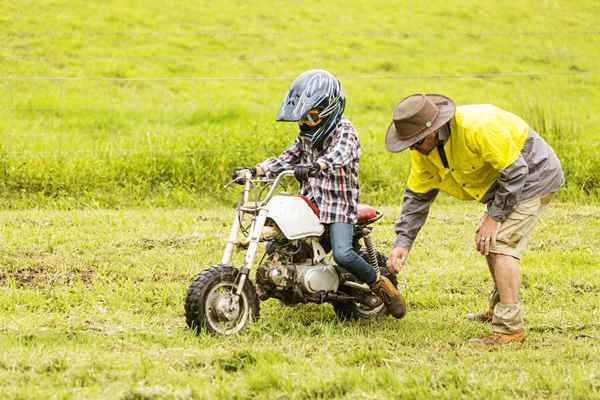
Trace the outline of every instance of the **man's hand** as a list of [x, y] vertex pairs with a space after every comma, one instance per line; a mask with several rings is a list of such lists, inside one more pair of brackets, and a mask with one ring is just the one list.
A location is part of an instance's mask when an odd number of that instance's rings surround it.
[[294, 175], [297, 180], [302, 182], [308, 181], [309, 177], [313, 177], [317, 175], [321, 170], [321, 165], [316, 162], [309, 165], [299, 165], [294, 168]]
[[491, 245], [495, 247], [497, 234], [500, 226], [500, 223], [494, 220], [493, 218], [486, 214], [484, 219], [475, 236], [475, 246], [478, 252], [485, 256], [489, 255]]
[[[405, 264], [410, 250], [406, 248], [402, 247], [394, 247], [387, 261], [387, 266], [389, 270], [393, 273], [399, 273], [402, 269]], [[398, 267], [398, 261], [400, 265]]]

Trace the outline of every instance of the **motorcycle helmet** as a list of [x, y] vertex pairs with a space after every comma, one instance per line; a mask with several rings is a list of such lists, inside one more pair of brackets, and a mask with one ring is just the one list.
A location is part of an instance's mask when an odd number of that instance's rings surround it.
[[319, 147], [336, 127], [342, 116], [345, 106], [345, 96], [341, 84], [337, 78], [327, 71], [319, 69], [313, 69], [304, 72], [294, 80], [289, 89], [277, 115], [277, 121], [288, 121], [299, 122], [300, 136], [308, 138], [313, 146]]

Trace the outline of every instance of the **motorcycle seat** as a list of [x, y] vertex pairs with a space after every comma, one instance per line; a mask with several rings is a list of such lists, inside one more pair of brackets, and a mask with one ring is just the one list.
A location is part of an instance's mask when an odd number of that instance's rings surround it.
[[358, 221], [361, 222], [367, 221], [373, 219], [377, 217], [377, 210], [373, 207], [369, 205], [365, 204], [359, 204], [357, 213], [358, 215]]
[[[358, 222], [365, 222], [377, 219], [378, 215], [376, 208], [373, 207], [367, 204], [359, 204], [358, 207], [357, 214]], [[318, 207], [309, 199], [305, 196], [300, 196], [307, 204], [312, 210], [318, 218], [320, 215], [320, 211]]]

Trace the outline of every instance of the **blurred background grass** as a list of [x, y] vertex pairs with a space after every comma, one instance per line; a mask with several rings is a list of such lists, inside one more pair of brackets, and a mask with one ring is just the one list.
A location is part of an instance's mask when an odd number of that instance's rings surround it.
[[108, 1], [101, 3], [67, 1], [27, 2], [0, 3], [0, 188], [3, 208], [39, 206], [62, 207], [180, 206], [230, 198], [221, 189], [234, 165], [251, 165], [281, 151], [296, 136], [295, 125], [274, 122], [275, 114], [292, 79], [308, 68], [326, 68], [343, 80], [347, 96], [346, 115], [357, 127], [363, 148], [361, 175], [364, 202], [389, 203], [399, 201], [408, 171], [407, 155], [393, 155], [384, 151], [383, 138], [395, 103], [413, 92], [443, 92], [460, 104], [492, 103], [521, 115], [553, 145], [562, 161], [568, 181], [562, 199], [591, 202], [600, 200], [599, 76], [600, 34], [597, 24], [600, 6], [597, 1], [402, 2], [376, 1], [326, 2], [234, 2]]

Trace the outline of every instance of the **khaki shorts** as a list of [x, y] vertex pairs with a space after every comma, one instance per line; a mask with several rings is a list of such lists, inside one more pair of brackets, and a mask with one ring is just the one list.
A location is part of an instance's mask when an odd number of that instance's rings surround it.
[[523, 251], [527, 248], [527, 244], [530, 236], [539, 219], [541, 213], [551, 200], [553, 193], [548, 193], [541, 196], [525, 200], [517, 205], [512, 212], [500, 226], [496, 239], [496, 245], [490, 246], [490, 252], [500, 254], [509, 255], [519, 259]]

